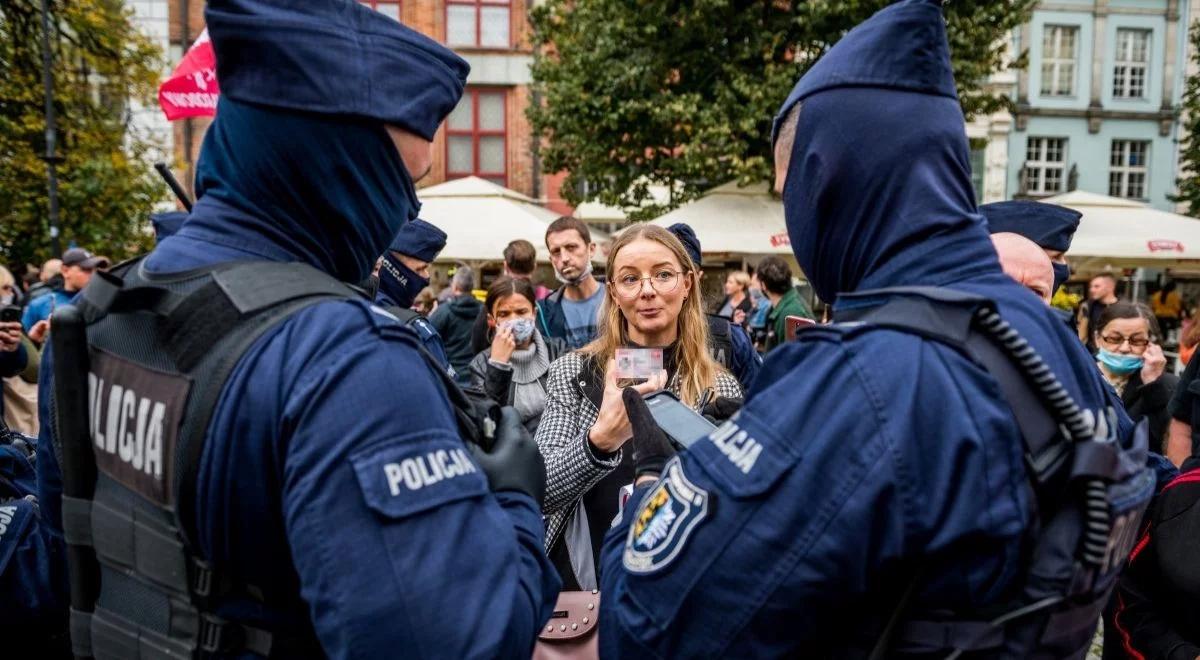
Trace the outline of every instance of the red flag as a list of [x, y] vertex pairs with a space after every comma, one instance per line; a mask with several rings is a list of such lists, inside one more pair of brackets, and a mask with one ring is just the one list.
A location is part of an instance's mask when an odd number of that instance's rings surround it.
[[159, 86], [159, 102], [168, 120], [174, 120], [190, 117], [215, 115], [219, 90], [217, 81], [215, 55], [206, 28], [184, 56], [171, 76]]

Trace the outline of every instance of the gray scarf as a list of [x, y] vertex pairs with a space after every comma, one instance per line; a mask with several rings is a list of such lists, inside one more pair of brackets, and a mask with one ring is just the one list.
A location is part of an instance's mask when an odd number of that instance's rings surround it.
[[528, 348], [514, 351], [510, 359], [510, 364], [513, 370], [512, 380], [514, 385], [513, 405], [520, 414], [523, 421], [540, 416], [546, 406], [546, 393], [538, 379], [548, 371], [549, 365], [548, 349], [540, 333], [534, 331], [533, 342]]

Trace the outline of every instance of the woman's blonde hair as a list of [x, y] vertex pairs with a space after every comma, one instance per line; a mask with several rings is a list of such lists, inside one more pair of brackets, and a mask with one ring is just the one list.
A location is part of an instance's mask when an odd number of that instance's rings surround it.
[[740, 270], [730, 271], [729, 275], [737, 285], [741, 287], [744, 292], [748, 293], [750, 282], [750, 276], [745, 272]]
[[16, 282], [11, 272], [5, 266], [0, 266], [0, 286], [9, 285], [16, 288]]
[[616, 349], [628, 344], [628, 323], [615, 302], [612, 278], [615, 272], [615, 259], [622, 248], [638, 240], [644, 239], [657, 242], [668, 248], [679, 263], [686, 279], [692, 283], [691, 290], [684, 301], [676, 321], [678, 333], [676, 355], [680, 398], [686, 404], [695, 406], [705, 389], [715, 386], [717, 377], [725, 369], [713, 360], [708, 350], [709, 336], [695, 269], [681, 242], [666, 229], [653, 224], [639, 224], [626, 229], [613, 243], [608, 255], [606, 272], [609, 276], [608, 291], [601, 306], [598, 337], [580, 350], [583, 354], [593, 357], [602, 367], [615, 357]]

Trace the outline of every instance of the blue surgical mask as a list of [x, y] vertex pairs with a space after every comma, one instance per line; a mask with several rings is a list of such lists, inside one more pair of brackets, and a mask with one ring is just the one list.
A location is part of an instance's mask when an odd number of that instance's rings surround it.
[[1143, 358], [1135, 355], [1129, 355], [1114, 353], [1102, 348], [1100, 348], [1097, 357], [1098, 361], [1106, 367], [1113, 373], [1119, 375], [1125, 375], [1130, 374], [1141, 369], [1144, 362]]
[[429, 279], [422, 277], [404, 264], [394, 255], [390, 251], [383, 256], [379, 274], [379, 291], [401, 308], [407, 308], [411, 307], [419, 293], [429, 285]]
[[1053, 275], [1053, 286], [1051, 294], [1053, 296], [1066, 282], [1070, 278], [1071, 270], [1069, 264], [1056, 263], [1052, 263]]
[[504, 321], [501, 325], [508, 328], [512, 331], [514, 340], [517, 344], [521, 344], [527, 341], [532, 337], [535, 327], [532, 319], [523, 317]]

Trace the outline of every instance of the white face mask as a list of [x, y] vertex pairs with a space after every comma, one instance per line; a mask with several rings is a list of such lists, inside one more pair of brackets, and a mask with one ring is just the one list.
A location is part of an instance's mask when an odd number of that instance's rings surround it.
[[590, 259], [585, 262], [585, 266], [581, 273], [574, 278], [569, 279], [565, 277], [555, 268], [555, 277], [560, 283], [571, 286], [577, 285], [583, 281], [592, 274], [594, 266]]
[[7, 305], [12, 304], [14, 298], [14, 294], [10, 292], [11, 293], [0, 294], [0, 305]]

